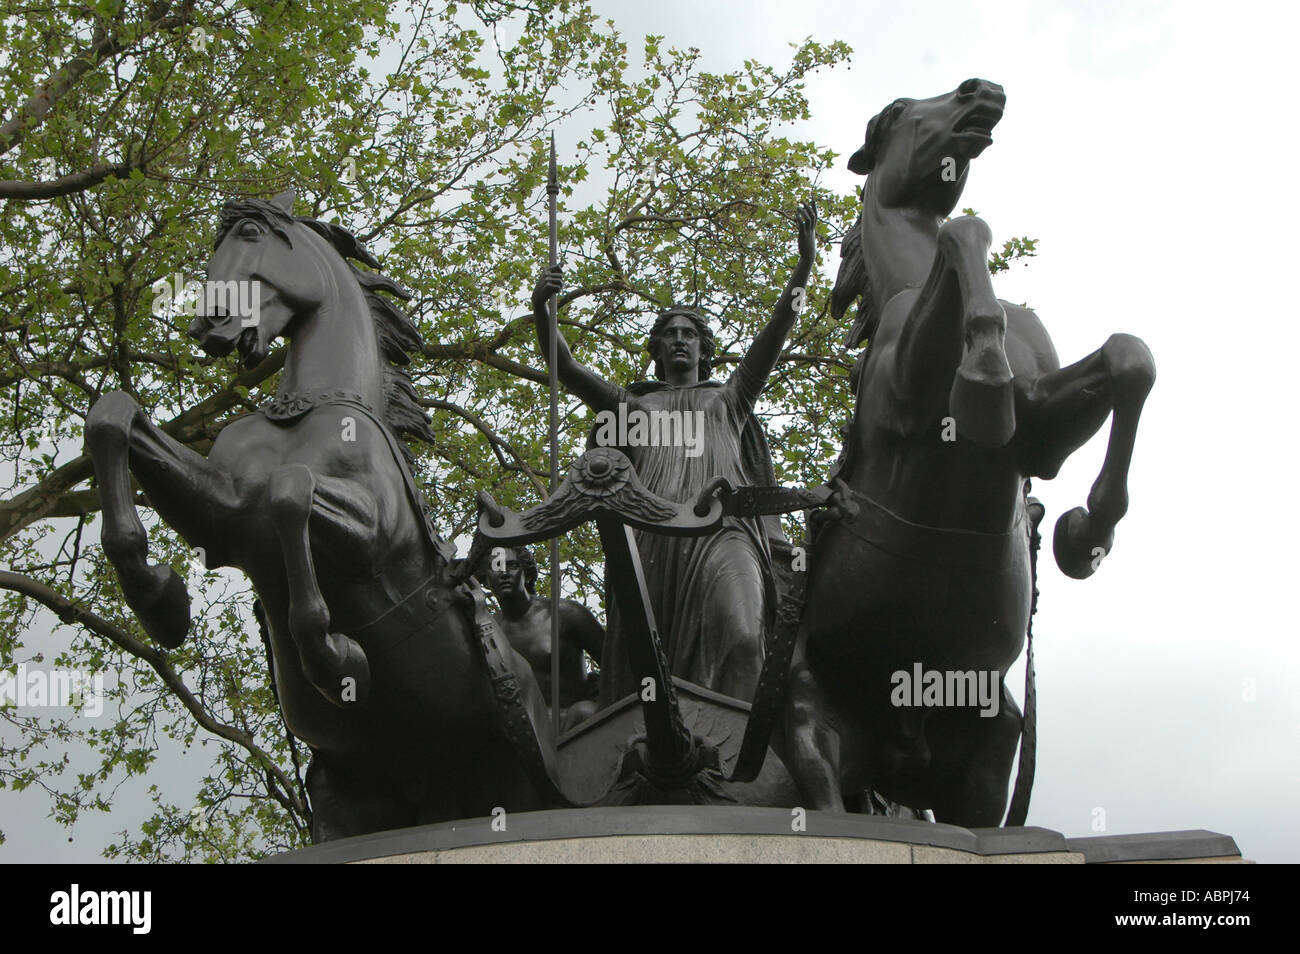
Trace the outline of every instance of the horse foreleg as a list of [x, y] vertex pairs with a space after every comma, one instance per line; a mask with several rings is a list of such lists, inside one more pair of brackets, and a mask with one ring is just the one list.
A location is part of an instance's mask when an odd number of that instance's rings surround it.
[[[181, 644], [190, 626], [190, 602], [184, 580], [168, 566], [148, 563], [147, 534], [135, 508], [131, 479], [133, 471], [153, 508], [193, 546], [213, 547], [217, 520], [235, 509], [235, 496], [229, 476], [155, 426], [130, 395], [118, 390], [102, 396], [88, 413], [83, 440], [94, 465], [102, 506], [101, 546], [117, 571], [125, 599], [153, 640], [170, 649]], [[218, 565], [208, 553], [208, 566]]]
[[993, 289], [986, 259], [993, 238], [987, 225], [975, 216], [962, 216], [940, 226], [936, 255], [928, 277], [913, 305], [895, 347], [895, 387], [904, 404], [948, 391], [948, 406], [958, 433], [984, 447], [1002, 447], [1012, 438], [1016, 425], [1012, 372], [1005, 352], [1006, 314]]
[[1024, 403], [1033, 423], [1024, 433], [1026, 458], [1029, 474], [1052, 478], [1066, 458], [1098, 430], [1108, 413], [1113, 413], [1111, 431], [1103, 466], [1088, 495], [1087, 508], [1076, 508], [1062, 515], [1055, 528], [1053, 548], [1059, 568], [1074, 579], [1089, 578], [1113, 545], [1114, 528], [1128, 510], [1127, 478], [1142, 408], [1156, 377], [1153, 356], [1141, 340], [1128, 334], [1113, 334], [1101, 349], [1074, 365], [1045, 375], [1032, 385]]
[[399, 542], [381, 529], [380, 509], [374, 495], [356, 480], [313, 474], [313, 485], [310, 536], [315, 552], [335, 555], [336, 559], [341, 558], [358, 577], [370, 579], [390, 560], [392, 550]]
[[370, 673], [365, 653], [356, 641], [343, 634], [330, 631], [330, 613], [320, 589], [312, 556], [309, 524], [315, 496], [316, 480], [309, 468], [301, 464], [291, 464], [278, 469], [269, 480], [268, 493], [271, 515], [280, 541], [290, 592], [288, 623], [291, 636], [298, 650], [304, 676], [328, 701], [343, 708], [365, 701], [369, 693]]

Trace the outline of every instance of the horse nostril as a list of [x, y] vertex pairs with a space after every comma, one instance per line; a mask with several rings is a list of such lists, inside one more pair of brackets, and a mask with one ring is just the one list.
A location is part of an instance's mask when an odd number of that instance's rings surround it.
[[977, 78], [972, 78], [965, 81], [958, 87], [957, 92], [959, 96], [969, 96], [974, 94], [979, 88], [981, 81]]

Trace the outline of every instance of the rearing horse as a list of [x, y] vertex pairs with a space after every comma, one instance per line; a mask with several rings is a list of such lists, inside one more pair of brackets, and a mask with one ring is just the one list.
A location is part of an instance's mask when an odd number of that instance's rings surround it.
[[[854, 299], [862, 299], [849, 346], [870, 340], [854, 374], [857, 407], [837, 476], [848, 486], [841, 496], [856, 517], [823, 522], [813, 544], [807, 603], [791, 671], [783, 753], [809, 807], [843, 811], [843, 793], [874, 789], [901, 804], [933, 810], [937, 820], [967, 826], [999, 825], [1022, 719], [1002, 679], [1023, 648], [1031, 609], [1030, 532], [1036, 516], [1027, 498], [1028, 477], [1049, 478], [1114, 412], [1108, 451], [1086, 506], [1066, 513], [1055, 527], [1054, 550], [1058, 566], [1072, 578], [1087, 578], [1113, 543], [1113, 528], [1127, 510], [1126, 479], [1140, 413], [1155, 376], [1153, 357], [1140, 339], [1118, 333], [1085, 359], [1062, 369], [1045, 329], [1033, 311], [996, 299], [987, 265], [992, 233], [973, 215], [947, 220], [963, 189], [971, 161], [987, 147], [1006, 102], [1001, 86], [973, 78], [947, 94], [923, 100], [899, 99], [873, 118], [849, 169], [867, 175], [860, 218], [845, 240], [832, 305], [838, 318]], [[996, 715], [937, 693], [923, 705], [901, 686], [932, 671], [954, 686], [947, 673], [994, 673]]]
[[493, 640], [548, 754], [554, 751], [544, 704], [529, 667], [499, 635], [477, 632], [462, 608], [469, 591], [453, 589], [447, 575], [452, 549], [437, 538], [423, 510], [399, 435], [432, 436], [402, 365], [421, 342], [416, 328], [383, 292], [407, 299], [410, 294], [377, 272], [357, 269], [346, 258], [379, 267], [348, 231], [291, 213], [291, 192], [267, 202], [253, 199], [230, 203], [223, 211], [206, 290], [226, 289], [225, 299], [253, 304], [244, 315], [217, 306], [206, 293], [189, 332], [212, 355], [238, 351], [250, 367], [263, 359], [280, 335], [291, 341], [276, 397], [267, 406], [224, 427], [206, 459], [171, 438], [124, 392], [107, 393], [91, 409], [84, 432], [103, 498], [102, 546], [118, 572], [125, 597], [152, 638], [166, 647], [179, 646], [189, 628], [189, 600], [184, 581], [169, 567], [148, 564], [146, 532], [135, 510], [130, 479], [133, 474], [155, 510], [194, 548], [202, 548], [208, 567], [233, 566], [247, 573], [264, 607], [279, 701], [288, 727], [314, 754], [307, 777], [315, 841], [420, 823], [487, 815], [495, 806], [524, 811], [543, 805], [502, 728], [480, 639]]

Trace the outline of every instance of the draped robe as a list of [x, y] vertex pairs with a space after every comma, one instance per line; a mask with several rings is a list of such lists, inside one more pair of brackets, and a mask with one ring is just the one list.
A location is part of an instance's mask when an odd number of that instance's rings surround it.
[[[760, 661], [776, 610], [771, 541], [786, 542], [776, 518], [725, 518], [721, 530], [703, 537], [677, 537], [638, 531], [634, 533], [656, 624], [672, 674], [716, 691], [722, 691], [728, 656], [747, 649], [737, 643], [750, 641], [749, 649]], [[659, 382], [639, 382], [626, 389], [610, 386], [601, 403], [610, 408], [625, 401], [629, 411], [678, 411], [685, 415], [704, 412], [699, 456], [689, 457], [682, 446], [622, 446], [646, 487], [663, 498], [691, 503], [712, 477], [723, 476], [734, 486], [774, 483], [770, 455], [761, 429], [751, 410], [764, 381], [743, 363], [727, 382], [707, 381], [680, 388]], [[607, 637], [603, 657], [600, 699], [604, 706], [639, 688], [630, 670], [622, 643], [621, 607], [607, 597]]]

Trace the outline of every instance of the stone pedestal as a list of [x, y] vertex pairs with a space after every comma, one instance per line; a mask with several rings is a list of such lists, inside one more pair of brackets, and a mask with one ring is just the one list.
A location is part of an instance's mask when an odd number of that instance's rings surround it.
[[534, 812], [457, 821], [345, 839], [264, 859], [271, 863], [847, 863], [928, 864], [1243, 863], [1233, 838], [1204, 830], [1075, 838], [1037, 827], [978, 829], [876, 816], [850, 815], [770, 808], [699, 806], [634, 806]]

